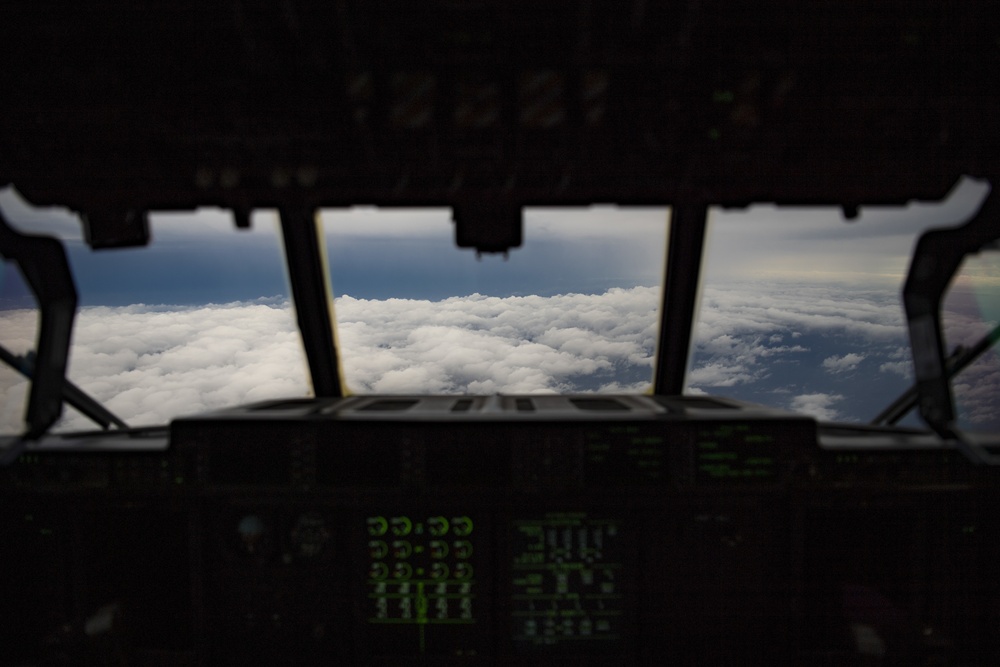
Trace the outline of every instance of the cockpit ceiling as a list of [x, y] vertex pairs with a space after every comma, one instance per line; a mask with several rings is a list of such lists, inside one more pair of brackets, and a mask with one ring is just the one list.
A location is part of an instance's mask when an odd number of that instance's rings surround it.
[[0, 91], [0, 183], [13, 183], [34, 204], [62, 203], [100, 218], [128, 211], [216, 204], [242, 211], [261, 206], [382, 205], [669, 203], [681, 200], [736, 205], [755, 201], [850, 205], [942, 198], [962, 174], [988, 177], [997, 171], [1000, 131], [996, 82], [1000, 80], [1000, 31], [986, 0], [838, 2], [699, 0], [672, 2], [601, 0], [521, 3], [504, 0], [393, 0], [181, 2], [170, 0], [59, 4], [40, 1], [6, 6], [0, 26]]

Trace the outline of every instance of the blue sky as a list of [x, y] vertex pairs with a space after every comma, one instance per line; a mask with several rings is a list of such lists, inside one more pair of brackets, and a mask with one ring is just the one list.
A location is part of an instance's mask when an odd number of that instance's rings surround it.
[[[506, 259], [455, 249], [448, 210], [379, 210], [363, 208], [324, 211], [320, 216], [328, 254], [348, 384], [357, 391], [489, 392], [500, 391], [636, 391], [649, 384], [667, 215], [663, 209], [618, 209], [608, 206], [570, 210], [530, 209], [525, 212], [525, 244]], [[965, 180], [946, 202], [864, 210], [859, 220], [845, 223], [837, 209], [779, 209], [765, 204], [738, 211], [713, 210], [700, 323], [697, 328], [689, 390], [728, 395], [836, 419], [861, 419], [911, 382], [898, 292], [916, 234], [929, 227], [957, 224], [972, 214], [985, 192], [984, 185]], [[256, 212], [251, 231], [235, 231], [227, 213], [215, 210], [153, 216], [150, 248], [92, 252], [82, 243], [78, 220], [65, 210], [33, 210], [10, 191], [0, 194], [0, 204], [13, 223], [27, 230], [54, 234], [66, 240], [82, 299], [70, 376], [135, 423], [158, 423], [178, 414], [270, 397], [306, 394], [308, 383], [291, 313], [274, 212]], [[984, 320], [999, 319], [1000, 273], [994, 254], [969, 267], [953, 297], [953, 338], [974, 336]], [[973, 371], [963, 390], [980, 414], [996, 417], [989, 393], [1000, 388], [1000, 364]], [[6, 345], [31, 347], [32, 316], [15, 321], [9, 310], [4, 323]], [[29, 299], [8, 267], [0, 291], [0, 310], [25, 306]], [[8, 397], [24, 390], [7, 379]]]
[[[507, 260], [495, 255], [476, 260], [473, 251], [455, 249], [448, 210], [379, 210], [364, 208], [325, 211], [321, 214], [333, 276], [334, 293], [364, 298], [441, 298], [478, 292], [493, 295], [595, 293], [614, 287], [659, 284], [667, 212], [657, 209], [596, 208], [570, 210], [528, 209], [525, 214], [525, 246], [512, 252]], [[147, 248], [91, 252], [83, 243], [79, 221], [65, 209], [32, 209], [10, 190], [0, 194], [0, 203], [11, 222], [30, 231], [53, 233], [66, 241], [84, 305], [125, 305], [138, 302], [183, 304], [220, 303], [288, 293], [274, 212], [255, 212], [251, 231], [235, 231], [228, 213], [209, 209], [183, 214], [154, 214], [151, 225], [153, 241]], [[985, 193], [984, 185], [967, 179], [942, 203], [863, 209], [859, 220], [845, 223], [836, 208], [793, 209], [762, 205], [736, 210], [713, 210], [705, 280], [752, 279], [899, 281], [906, 269], [913, 240], [922, 229], [959, 223], [972, 213]]]
[[[667, 214], [664, 209], [632, 209], [624, 215], [613, 209], [562, 211], [529, 210], [526, 214], [526, 244], [506, 257], [490, 254], [477, 259], [473, 251], [455, 249], [449, 210], [380, 210], [364, 209], [324, 212], [321, 217], [335, 294], [367, 298], [422, 298], [435, 300], [478, 292], [496, 296], [577, 292], [596, 293], [610, 288], [660, 283]], [[33, 213], [10, 193], [0, 199], [9, 216], [27, 230], [54, 232], [65, 240], [79, 289], [81, 306], [156, 303], [187, 305], [251, 300], [263, 296], [288, 295], [275, 213], [257, 211], [250, 231], [235, 231], [229, 214], [214, 209], [185, 214], [155, 214], [151, 221], [152, 244], [142, 249], [120, 249], [92, 252], [83, 242], [77, 219], [63, 212]], [[609, 218], [623, 218], [612, 233], [606, 228]], [[18, 290], [19, 305], [28, 297]]]
[[427, 212], [376, 210], [325, 211], [321, 216], [335, 293], [362, 298], [417, 298], [433, 300], [476, 293], [497, 296], [550, 295], [572, 293], [597, 294], [612, 287], [655, 286], [661, 282], [668, 215], [666, 209], [526, 209], [524, 216], [524, 244], [507, 255], [487, 255], [477, 258], [474, 251], [455, 249], [449, 210], [439, 209]]

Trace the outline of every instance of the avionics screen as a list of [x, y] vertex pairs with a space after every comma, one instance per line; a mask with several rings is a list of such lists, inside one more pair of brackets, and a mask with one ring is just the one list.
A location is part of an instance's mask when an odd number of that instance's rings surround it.
[[475, 626], [478, 622], [477, 583], [480, 576], [479, 536], [486, 532], [473, 516], [451, 512], [369, 514], [366, 518], [364, 529], [367, 535], [366, 616], [369, 633], [369, 643], [374, 653], [386, 655], [419, 654], [473, 654], [480, 648]]
[[615, 519], [591, 516], [584, 512], [551, 512], [539, 517], [513, 520], [511, 533], [512, 547], [512, 639], [516, 649], [526, 651], [571, 646], [585, 650], [616, 650], [620, 645], [623, 633], [625, 601], [623, 580], [624, 571], [619, 524]]
[[586, 484], [591, 487], [639, 486], [653, 486], [666, 483], [668, 470], [667, 461], [667, 445], [662, 428], [637, 424], [621, 424], [617, 425], [595, 425], [585, 432], [585, 460], [584, 467]]
[[794, 450], [806, 448], [813, 439], [800, 423], [771, 423], [733, 422], [729, 423], [706, 423], [695, 427], [693, 448], [694, 482], [699, 486], [738, 485], [767, 485], [780, 483], [795, 459]]

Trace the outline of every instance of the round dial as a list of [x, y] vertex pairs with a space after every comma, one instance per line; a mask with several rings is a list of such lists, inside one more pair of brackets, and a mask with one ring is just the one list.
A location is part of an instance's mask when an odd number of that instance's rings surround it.
[[313, 559], [323, 555], [328, 549], [331, 539], [331, 533], [326, 524], [324, 517], [319, 512], [307, 512], [299, 517], [293, 527], [290, 536], [294, 555], [300, 558]]
[[231, 538], [234, 550], [242, 556], [255, 559], [261, 559], [266, 557], [271, 548], [271, 531], [267, 521], [258, 514], [244, 514], [237, 519]]

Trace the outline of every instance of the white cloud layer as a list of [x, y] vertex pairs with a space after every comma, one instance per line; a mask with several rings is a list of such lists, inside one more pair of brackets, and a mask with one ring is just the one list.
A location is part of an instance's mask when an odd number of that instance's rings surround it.
[[[433, 302], [409, 299], [367, 300], [344, 296], [337, 300], [338, 333], [347, 384], [356, 393], [456, 393], [608, 391], [633, 392], [648, 388], [654, 361], [659, 289], [638, 287], [590, 295], [491, 297], [476, 294]], [[163, 424], [175, 416], [272, 398], [308, 395], [307, 370], [292, 312], [278, 299], [193, 307], [143, 306], [81, 308], [75, 330], [69, 378], [132, 425]], [[761, 387], [760, 400], [829, 420], [855, 418], [845, 408], [852, 392], [845, 371], [909, 377], [911, 365], [897, 296], [879, 291], [847, 291], [829, 286], [757, 285], [706, 287], [694, 345], [697, 364], [689, 374], [689, 393], [726, 393], [742, 387]], [[966, 418], [975, 424], [996, 420], [1000, 385], [1000, 358], [992, 351], [960, 377], [954, 392]], [[26, 383], [8, 370], [0, 371], [0, 431], [20, 431]], [[19, 354], [33, 347], [36, 313], [22, 310], [0, 312], [3, 343]], [[950, 339], [968, 341], [982, 331], [985, 324], [951, 318]], [[83, 417], [68, 410], [62, 428], [92, 428]], [[809, 367], [829, 384], [812, 386], [796, 378]], [[819, 340], [842, 348], [839, 354], [812, 350]]]
[[[342, 297], [335, 303], [344, 370], [349, 389], [364, 393], [439, 393], [550, 392], [586, 390], [633, 392], [647, 388], [652, 373], [658, 289], [641, 287], [628, 290], [614, 289], [599, 295], [534, 296], [501, 298], [474, 295], [435, 302], [399, 299], [376, 301]], [[132, 425], [161, 424], [176, 416], [277, 397], [300, 396], [308, 394], [307, 370], [293, 315], [285, 304], [265, 302], [182, 308], [144, 305], [82, 308], [77, 318], [69, 370], [70, 379]], [[16, 331], [18, 352], [32, 348], [34, 312], [8, 311], [0, 314], [5, 333]], [[4, 384], [4, 406], [21, 405], [4, 412], [3, 431], [19, 431], [25, 384], [14, 377]], [[61, 429], [89, 428], [93, 425], [71, 410], [66, 412]]]
[[823, 361], [823, 368], [832, 373], [842, 373], [855, 370], [866, 355], [854, 353], [849, 353], [842, 356], [834, 355], [827, 358]]
[[[802, 343], [805, 334], [823, 334], [837, 346], [854, 340], [895, 351], [905, 333], [903, 319], [897, 296], [885, 289], [859, 289], [843, 285], [825, 286], [779, 283], [735, 284], [717, 284], [704, 287], [699, 324], [695, 328], [694, 357], [697, 363], [688, 376], [689, 387], [711, 392], [723, 388], [756, 383], [766, 379], [782, 364], [800, 364], [810, 348]], [[829, 356], [823, 362], [823, 368], [833, 373], [854, 369], [868, 354], [851, 353]]]
[[[700, 320], [695, 330], [694, 353], [695, 365], [688, 377], [689, 390], [724, 394], [728, 388], [747, 386], [767, 389], [755, 394], [753, 400], [808, 413], [824, 419], [862, 418], [844, 411], [846, 387], [835, 392], [799, 383], [781, 388], [771, 376], [790, 365], [801, 367], [814, 345], [865, 349], [821, 356], [820, 367], [832, 378], [853, 377], [853, 373], [865, 373], [868, 363], [882, 374], [900, 377], [900, 391], [913, 381], [912, 364], [904, 318], [897, 289], [862, 287], [846, 284], [806, 285], [787, 282], [715, 284], [704, 288]], [[971, 427], [997, 422], [1000, 410], [1000, 355], [995, 349], [965, 371], [955, 381], [954, 390], [961, 420]], [[971, 344], [996, 324], [949, 310], [944, 316], [948, 345]], [[796, 395], [789, 402], [782, 393]], [[791, 373], [800, 379], [806, 372]]]
[[[956, 377], [953, 382], [953, 393], [960, 412], [972, 425], [996, 422], [1000, 408], [1000, 349], [995, 346], [983, 354]], [[974, 345], [998, 324], [994, 321], [985, 321], [980, 318], [947, 310], [943, 318], [944, 334], [949, 349], [954, 349], [957, 345], [967, 348]]]
[[[163, 424], [175, 416], [278, 396], [305, 395], [308, 385], [298, 334], [286, 305], [263, 302], [207, 306], [191, 308], [135, 306], [82, 308], [77, 318], [68, 374], [71, 380], [131, 425]], [[0, 314], [5, 334], [9, 327], [22, 331], [35, 319], [34, 311], [10, 311]], [[72, 410], [66, 410], [61, 428], [93, 428], [93, 424]], [[5, 405], [23, 401], [23, 388], [6, 386]], [[13, 424], [9, 420], [14, 416], [5, 410], [3, 431], [20, 430], [21, 407]], [[21, 345], [22, 352], [34, 344]]]
[[[555, 392], [581, 390], [581, 385], [600, 390], [640, 389], [648, 385], [652, 373], [658, 289], [638, 287], [631, 289], [613, 289], [603, 294], [511, 297], [503, 298], [474, 295], [435, 302], [397, 299], [380, 301], [357, 299], [347, 296], [337, 299], [338, 336], [344, 352], [344, 373], [349, 388], [359, 392], [400, 393], [434, 393]], [[640, 368], [645, 378], [621, 386], [620, 371]]]
[[835, 421], [841, 416], [839, 411], [833, 408], [832, 406], [843, 399], [843, 396], [835, 394], [817, 393], [801, 395], [794, 397], [791, 402], [791, 408], [797, 412], [801, 412], [812, 416], [819, 420], [828, 421]]

